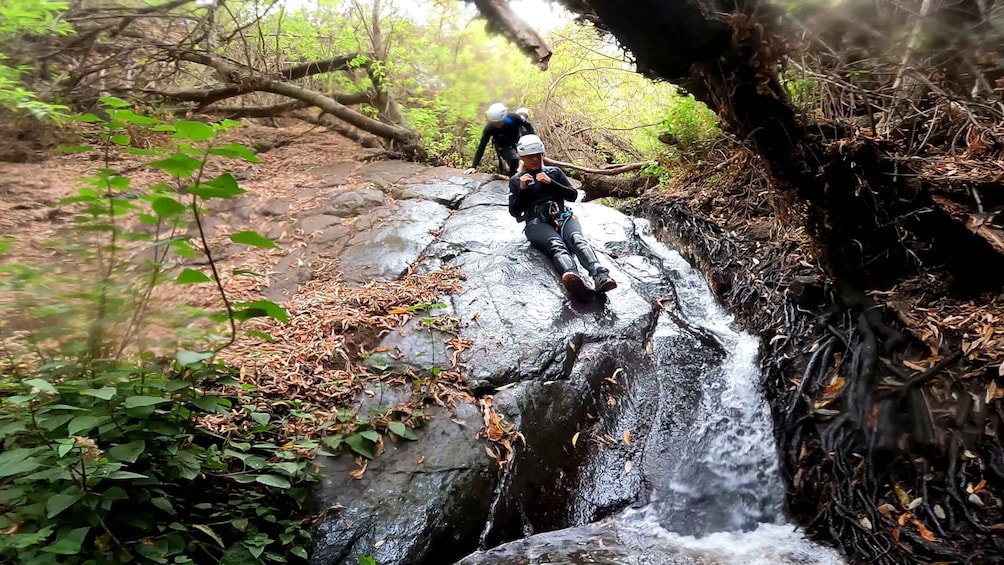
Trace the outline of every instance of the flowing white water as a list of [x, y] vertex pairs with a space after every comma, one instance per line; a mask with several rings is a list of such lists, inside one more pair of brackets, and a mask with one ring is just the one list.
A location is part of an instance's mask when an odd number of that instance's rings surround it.
[[629, 510], [622, 514], [622, 526], [647, 538], [659, 540], [716, 563], [754, 564], [759, 563], [839, 564], [844, 562], [835, 551], [813, 544], [783, 518], [784, 485], [779, 468], [769, 408], [761, 393], [761, 376], [758, 366], [758, 340], [738, 328], [730, 315], [716, 301], [701, 273], [690, 266], [678, 252], [670, 249], [653, 237], [647, 222], [639, 220], [635, 223], [651, 254], [672, 277], [683, 315], [689, 322], [713, 332], [728, 354], [720, 368], [702, 377], [702, 401], [683, 447], [667, 457], [663, 483], [653, 485], [652, 502], [644, 508]]

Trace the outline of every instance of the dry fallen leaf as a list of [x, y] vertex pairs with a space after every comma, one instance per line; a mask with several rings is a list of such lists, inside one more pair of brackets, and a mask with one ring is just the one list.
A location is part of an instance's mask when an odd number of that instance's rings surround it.
[[350, 472], [350, 477], [356, 480], [361, 480], [365, 474], [368, 465], [368, 461], [366, 460], [357, 459], [357, 465], [361, 466], [355, 470]]
[[608, 404], [612, 406], [615, 406], [617, 403], [616, 399], [612, 396], [608, 396]]
[[631, 435], [629, 430], [624, 430], [623, 435], [623, 439], [625, 444], [629, 446], [631, 445]]
[[937, 537], [922, 523], [914, 518], [911, 522], [915, 525], [919, 532], [922, 538], [928, 541], [932, 542], [937, 541]]
[[917, 497], [919, 498], [914, 499], [907, 505], [907, 509], [909, 510], [913, 510], [917, 508], [918, 506], [922, 505], [924, 500], [922, 497]]
[[861, 517], [859, 521], [860, 521], [860, 523], [864, 528], [868, 530], [872, 530], [872, 524], [868, 517]]
[[631, 460], [627, 460], [624, 466], [624, 470], [625, 474], [630, 473], [633, 467], [633, 464]]
[[572, 436], [571, 443], [574, 448], [575, 447], [580, 434], [581, 433], [577, 432]]
[[933, 509], [934, 513], [938, 519], [944, 519], [946, 518], [946, 514], [944, 510], [940, 505], [936, 504], [933, 507]]
[[823, 399], [827, 400], [831, 400], [835, 398], [839, 395], [845, 384], [845, 378], [841, 376], [835, 376], [825, 388], [823, 392]]
[[903, 487], [897, 483], [894, 488], [897, 497], [899, 501], [903, 508], [906, 508], [909, 504], [911, 500], [911, 497]]
[[382, 539], [374, 543], [374, 548], [379, 548], [386, 543], [386, 539]]

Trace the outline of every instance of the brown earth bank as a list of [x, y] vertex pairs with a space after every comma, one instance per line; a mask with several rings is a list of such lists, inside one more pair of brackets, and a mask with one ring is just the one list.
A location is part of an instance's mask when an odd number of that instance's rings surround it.
[[1002, 560], [1004, 521], [1000, 513], [1004, 463], [998, 432], [1003, 411], [999, 386], [1003, 295], [999, 290], [979, 293], [953, 291], [952, 284], [966, 286], [965, 274], [935, 264], [920, 268], [916, 275], [890, 288], [861, 286], [830, 274], [853, 270], [811, 236], [810, 207], [772, 191], [761, 160], [742, 149], [705, 167], [679, 171], [670, 186], [629, 203], [629, 211], [650, 219], [662, 239], [677, 249], [704, 273], [716, 295], [747, 330], [761, 337], [765, 392], [772, 408], [781, 463], [787, 480], [789, 511], [814, 535], [840, 547], [853, 563], [997, 563]]

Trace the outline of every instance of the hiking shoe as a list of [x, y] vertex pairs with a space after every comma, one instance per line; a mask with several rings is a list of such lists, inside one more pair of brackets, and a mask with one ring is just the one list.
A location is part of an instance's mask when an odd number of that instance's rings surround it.
[[610, 276], [608, 272], [604, 270], [596, 273], [593, 278], [595, 291], [599, 293], [605, 293], [617, 288], [617, 282]]
[[566, 272], [561, 277], [562, 283], [564, 287], [568, 292], [572, 298], [581, 301], [588, 301], [592, 298], [592, 294], [585, 282], [576, 272]]

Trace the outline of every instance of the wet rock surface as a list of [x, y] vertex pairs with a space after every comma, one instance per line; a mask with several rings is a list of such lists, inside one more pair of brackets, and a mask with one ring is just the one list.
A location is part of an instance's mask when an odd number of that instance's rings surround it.
[[[643, 238], [634, 219], [593, 203], [573, 206], [587, 235], [620, 287], [588, 304], [568, 301], [548, 260], [529, 246], [516, 222], [508, 215], [506, 183], [481, 176], [459, 176], [454, 169], [375, 168], [384, 190], [397, 195], [378, 208], [390, 213], [375, 223], [358, 216], [345, 224], [352, 226], [338, 257], [346, 280], [359, 282], [397, 278], [409, 268], [429, 270], [457, 264], [466, 278], [464, 293], [441, 298], [448, 312], [460, 320], [459, 337], [472, 345], [458, 356], [473, 394], [493, 394], [494, 409], [516, 425], [526, 440], [505, 473], [484, 453], [490, 442], [474, 439], [482, 427], [480, 410], [464, 401], [451, 414], [441, 408], [416, 442], [389, 445], [388, 452], [370, 463], [360, 481], [348, 476], [357, 466], [348, 456], [325, 462], [325, 482], [318, 496], [322, 508], [337, 507], [319, 530], [313, 563], [355, 563], [359, 555], [372, 555], [378, 563], [449, 563], [473, 551], [538, 532], [585, 525], [628, 506], [646, 504], [666, 460], [683, 437], [703, 394], [700, 382], [718, 369], [725, 352], [721, 344], [685, 319], [675, 302], [673, 272]], [[445, 335], [413, 322], [387, 335], [370, 365], [398, 371], [448, 365]], [[361, 178], [357, 168], [348, 175]]]

